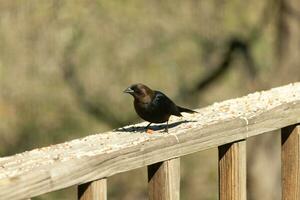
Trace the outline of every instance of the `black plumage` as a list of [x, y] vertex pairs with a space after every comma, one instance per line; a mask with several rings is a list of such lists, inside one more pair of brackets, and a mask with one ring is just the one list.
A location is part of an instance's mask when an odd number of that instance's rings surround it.
[[168, 131], [168, 121], [171, 115], [182, 116], [180, 112], [195, 113], [195, 111], [182, 107], [178, 106], [169, 98], [163, 93], [159, 91], [153, 90], [145, 85], [141, 84], [133, 84], [123, 92], [131, 94], [134, 98], [134, 107], [137, 114], [143, 119], [150, 122], [146, 128], [148, 128], [151, 123], [162, 123], [167, 122], [166, 131]]

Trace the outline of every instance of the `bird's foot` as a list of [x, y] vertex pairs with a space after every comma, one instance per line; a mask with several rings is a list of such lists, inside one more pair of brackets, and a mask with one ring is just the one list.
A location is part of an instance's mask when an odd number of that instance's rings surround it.
[[159, 131], [162, 133], [168, 133], [168, 128], [163, 129], [165, 130]]

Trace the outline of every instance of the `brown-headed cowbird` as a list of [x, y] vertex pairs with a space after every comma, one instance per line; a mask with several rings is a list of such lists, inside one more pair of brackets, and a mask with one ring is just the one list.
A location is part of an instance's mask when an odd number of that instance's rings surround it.
[[162, 123], [167, 122], [165, 130], [168, 133], [168, 121], [171, 115], [182, 116], [181, 112], [193, 113], [197, 112], [192, 110], [178, 106], [169, 98], [163, 93], [159, 91], [153, 90], [145, 85], [138, 83], [140, 84], [134, 84], [123, 91], [129, 94], [134, 97], [134, 107], [137, 114], [143, 119], [150, 122], [146, 128], [147, 130], [151, 123]]

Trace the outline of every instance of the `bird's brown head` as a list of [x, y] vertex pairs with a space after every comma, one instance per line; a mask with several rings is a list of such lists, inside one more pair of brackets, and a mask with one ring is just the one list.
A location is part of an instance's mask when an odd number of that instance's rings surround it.
[[133, 96], [135, 100], [137, 100], [146, 103], [150, 101], [154, 94], [154, 92], [148, 87], [147, 86], [140, 83], [136, 84], [134, 84], [129, 87], [123, 91], [125, 92], [123, 93], [127, 93]]

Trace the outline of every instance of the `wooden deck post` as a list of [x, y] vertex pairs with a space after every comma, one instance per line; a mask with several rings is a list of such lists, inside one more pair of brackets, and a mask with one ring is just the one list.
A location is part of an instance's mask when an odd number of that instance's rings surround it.
[[246, 200], [246, 140], [240, 141], [219, 146], [219, 200]]
[[99, 180], [98, 180], [83, 184], [78, 186], [78, 200], [107, 200], [107, 179], [101, 179]]
[[149, 200], [179, 200], [180, 196], [180, 158], [177, 158], [173, 159], [158, 163], [148, 166], [148, 184], [149, 196]]
[[282, 147], [281, 154], [281, 161], [282, 169], [281, 167], [282, 179], [282, 200], [296, 200], [300, 199], [300, 125], [292, 125], [294, 126], [289, 126], [282, 129], [281, 138]]

